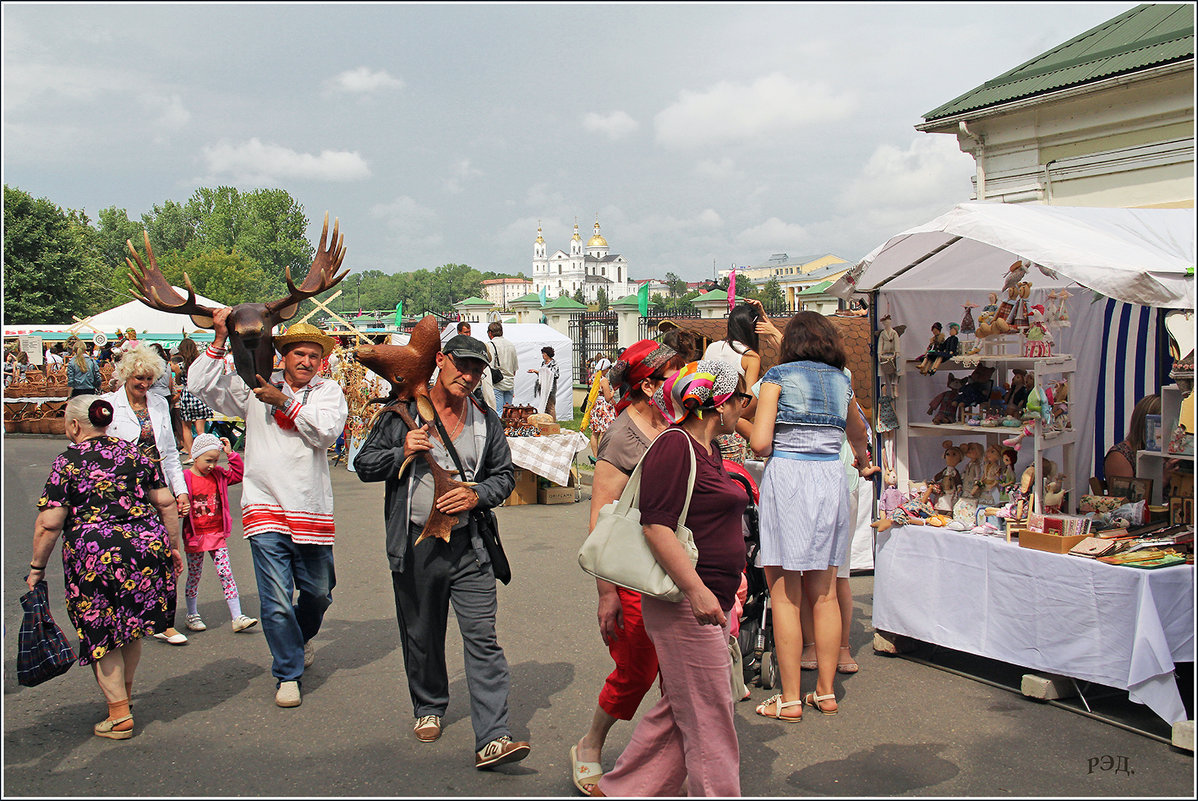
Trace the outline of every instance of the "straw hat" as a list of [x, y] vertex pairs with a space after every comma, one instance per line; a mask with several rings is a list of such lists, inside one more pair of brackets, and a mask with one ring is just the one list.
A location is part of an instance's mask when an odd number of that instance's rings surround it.
[[274, 337], [273, 342], [276, 351], [282, 354], [289, 345], [301, 342], [317, 344], [322, 348], [323, 357], [327, 358], [333, 350], [336, 344], [334, 339], [326, 335], [313, 325], [305, 323], [296, 323], [287, 328], [283, 335]]

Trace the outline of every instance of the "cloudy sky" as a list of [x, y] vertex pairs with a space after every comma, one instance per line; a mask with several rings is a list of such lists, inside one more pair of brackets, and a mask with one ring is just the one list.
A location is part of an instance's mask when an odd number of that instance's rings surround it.
[[855, 261], [890, 236], [970, 198], [973, 163], [952, 137], [915, 132], [924, 113], [1121, 12], [1134, 3], [673, 4], [75, 5], [3, 4], [3, 182], [92, 215], [108, 205], [127, 209], [132, 219], [168, 199], [185, 201], [198, 186], [283, 187], [304, 206], [316, 237], [325, 209], [341, 219], [351, 269], [409, 270], [452, 262], [499, 272], [529, 272], [538, 220], [551, 252], [567, 247], [575, 217], [587, 240], [597, 213], [612, 252], [625, 255], [634, 279], [673, 273], [697, 281], [733, 264], [762, 264], [776, 251], [798, 256], [832, 253]]

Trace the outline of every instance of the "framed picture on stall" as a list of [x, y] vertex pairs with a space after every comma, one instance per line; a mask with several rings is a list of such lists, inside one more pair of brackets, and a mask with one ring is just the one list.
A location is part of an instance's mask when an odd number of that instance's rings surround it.
[[1130, 503], [1150, 498], [1154, 480], [1146, 478], [1120, 477], [1107, 477], [1107, 495], [1127, 498]]

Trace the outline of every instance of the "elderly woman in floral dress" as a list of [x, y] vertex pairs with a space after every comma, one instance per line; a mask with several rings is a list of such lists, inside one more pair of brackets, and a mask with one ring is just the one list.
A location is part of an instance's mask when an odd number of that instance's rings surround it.
[[129, 707], [134, 675], [141, 656], [141, 639], [169, 627], [168, 610], [173, 610], [176, 580], [183, 567], [176, 499], [165, 485], [157, 466], [132, 443], [107, 435], [106, 430], [114, 415], [111, 403], [92, 395], [80, 395], [68, 401], [65, 417], [66, 433], [72, 444], [54, 462], [38, 506], [28, 584], [31, 589], [42, 580], [56, 541], [61, 536], [67, 611], [80, 639], [80, 664], [91, 664], [108, 705], [108, 717], [93, 727], [95, 735], [111, 739], [129, 739], [133, 733], [133, 718]]

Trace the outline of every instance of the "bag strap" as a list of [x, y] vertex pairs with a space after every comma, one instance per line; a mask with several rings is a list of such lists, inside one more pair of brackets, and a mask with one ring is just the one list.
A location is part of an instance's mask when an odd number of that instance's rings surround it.
[[618, 501], [616, 512], [624, 516], [631, 507], [639, 508], [639, 503], [642, 467], [645, 459], [653, 446], [672, 430], [677, 430], [687, 438], [687, 451], [690, 458], [690, 473], [685, 501], [679, 517], [679, 525], [683, 524], [687, 516], [693, 492], [697, 469], [693, 447], [690, 442], [690, 435], [680, 429], [667, 429], [650, 446], [642, 456], [633, 472]]
[[434, 407], [433, 412], [433, 421], [438, 432], [457, 470], [461, 481], [466, 481], [466, 474], [461, 461], [449, 435], [440, 420], [439, 416]]

